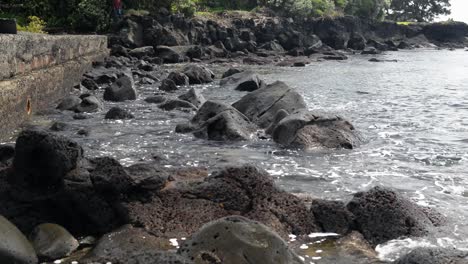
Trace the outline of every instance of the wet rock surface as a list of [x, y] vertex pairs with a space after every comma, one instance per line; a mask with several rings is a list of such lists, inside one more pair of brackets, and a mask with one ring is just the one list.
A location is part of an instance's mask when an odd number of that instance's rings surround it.
[[256, 263], [275, 264], [273, 263], [295, 264], [303, 263], [300, 259], [288, 246], [286, 242], [273, 232], [269, 228], [258, 222], [252, 221], [246, 218], [238, 216], [231, 216], [211, 222], [205, 225], [189, 239], [182, 244], [178, 252], [182, 255], [195, 260], [195, 262], [209, 258], [215, 260], [215, 263], [238, 264]]
[[353, 214], [357, 230], [362, 233], [368, 241], [375, 245], [394, 239], [405, 236], [424, 236], [435, 226], [425, 212], [423, 208], [415, 204], [393, 190], [380, 187], [375, 187], [365, 192], [356, 193], [353, 198], [347, 205], [347, 209]]
[[201, 84], [213, 82], [213, 78], [215, 77], [213, 72], [207, 68], [203, 66], [194, 64], [189, 64], [183, 69], [183, 73], [189, 78], [189, 83], [192, 84]]
[[357, 146], [360, 141], [358, 136], [352, 124], [340, 117], [323, 113], [316, 113], [303, 110], [292, 114], [278, 122], [272, 133], [274, 141], [284, 146], [289, 147], [305, 149], [310, 149], [323, 147], [328, 148], [339, 148], [352, 149]]
[[132, 76], [125, 74], [114, 82], [110, 87], [106, 88], [103, 96], [104, 100], [108, 101], [112, 101], [119, 102], [127, 100], [135, 100], [137, 96], [137, 93], [134, 86], [134, 81]]
[[265, 87], [249, 93], [233, 104], [233, 106], [261, 128], [267, 128], [274, 120], [274, 118], [278, 110], [282, 109], [290, 113], [300, 109], [306, 108], [306, 104], [301, 95], [297, 93], [294, 89], [282, 82], [278, 81]]
[[206, 101], [200, 108], [192, 119], [189, 126], [194, 134], [196, 137], [210, 140], [223, 141], [227, 141], [248, 140], [251, 138], [251, 134], [255, 131], [255, 128], [245, 116], [231, 106], [222, 103], [211, 101]]

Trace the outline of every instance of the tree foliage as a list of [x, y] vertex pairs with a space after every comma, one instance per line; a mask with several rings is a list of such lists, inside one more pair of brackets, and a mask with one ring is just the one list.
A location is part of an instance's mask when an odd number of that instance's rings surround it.
[[442, 15], [446, 15], [450, 14], [450, 4], [449, 0], [415, 0], [411, 1], [405, 0], [393, 0], [390, 7], [388, 11], [388, 18], [398, 21], [415, 21], [419, 22], [428, 21], [433, 21], [437, 16]]

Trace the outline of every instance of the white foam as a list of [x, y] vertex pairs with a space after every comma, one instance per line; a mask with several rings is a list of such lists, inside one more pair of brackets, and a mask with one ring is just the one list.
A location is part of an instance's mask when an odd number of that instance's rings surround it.
[[335, 236], [339, 236], [339, 234], [335, 233], [312, 233], [308, 235], [311, 238], [324, 237]]
[[172, 246], [176, 247], [177, 249], [179, 246], [177, 238], [173, 238], [168, 240], [170, 241], [170, 242]]
[[399, 239], [391, 240], [385, 243], [378, 245], [375, 250], [378, 254], [378, 258], [383, 261], [394, 261], [403, 255], [410, 252], [412, 249], [420, 247], [437, 247], [428, 241], [424, 239], [417, 239], [407, 238], [405, 239]]

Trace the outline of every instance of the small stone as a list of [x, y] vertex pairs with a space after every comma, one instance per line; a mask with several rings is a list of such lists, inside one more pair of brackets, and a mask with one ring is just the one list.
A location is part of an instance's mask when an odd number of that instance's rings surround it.
[[162, 81], [160, 87], [159, 85], [159, 90], [166, 91], [166, 92], [170, 92], [178, 90], [177, 86], [176, 86], [175, 82], [169, 79], [166, 79]]
[[119, 107], [113, 107], [106, 113], [105, 118], [106, 119], [130, 119], [134, 118], [134, 115], [130, 113], [130, 112]]

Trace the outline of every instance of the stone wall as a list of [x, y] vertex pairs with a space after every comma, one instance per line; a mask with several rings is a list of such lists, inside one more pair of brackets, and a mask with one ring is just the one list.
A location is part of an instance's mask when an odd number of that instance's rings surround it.
[[103, 36], [56, 36], [37, 34], [20, 34], [16, 35], [0, 35], [0, 142], [6, 140], [13, 135], [14, 130], [23, 123], [35, 112], [43, 110], [53, 102], [68, 94], [74, 85], [78, 84], [83, 73], [91, 68], [93, 61], [101, 60], [108, 55], [107, 38]]

